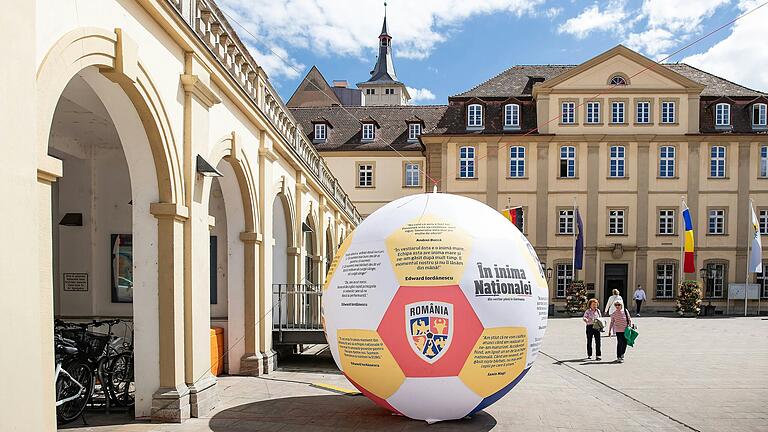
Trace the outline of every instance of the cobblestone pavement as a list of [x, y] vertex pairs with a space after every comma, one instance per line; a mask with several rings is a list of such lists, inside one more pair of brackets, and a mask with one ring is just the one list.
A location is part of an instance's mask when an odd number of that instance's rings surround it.
[[88, 427], [74, 425], [79, 431], [156, 431], [160, 432], [237, 431], [337, 431], [360, 430], [413, 431], [622, 431], [768, 431], [768, 319], [753, 318], [686, 319], [641, 317], [636, 319], [640, 334], [636, 346], [627, 352], [625, 364], [614, 363], [616, 338], [603, 338], [603, 358], [601, 362], [586, 362], [584, 328], [580, 319], [558, 319], [550, 321], [541, 355], [532, 370], [510, 394], [474, 418], [431, 425], [392, 415], [361, 396], [344, 396], [313, 387], [308, 383], [323, 383], [352, 388], [343, 376], [328, 369], [328, 357], [302, 358], [303, 363], [288, 362], [280, 371], [260, 378], [222, 377], [218, 384], [221, 399], [216, 411], [206, 418], [192, 419], [182, 424], [155, 424], [139, 421], [128, 421], [124, 414], [109, 417], [90, 413]]

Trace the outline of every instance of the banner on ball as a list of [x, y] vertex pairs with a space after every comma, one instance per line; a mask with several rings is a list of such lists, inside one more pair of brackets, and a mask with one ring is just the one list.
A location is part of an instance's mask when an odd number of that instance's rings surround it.
[[388, 204], [372, 214], [344, 241], [331, 264], [323, 295], [325, 331], [335, 361], [352, 384], [378, 405], [412, 418], [430, 422], [462, 418], [490, 405], [510, 391], [525, 375], [537, 357], [546, 326], [548, 306], [548, 289], [540, 263], [531, 245], [517, 228], [496, 211], [476, 200], [448, 194], [425, 194], [403, 198]]

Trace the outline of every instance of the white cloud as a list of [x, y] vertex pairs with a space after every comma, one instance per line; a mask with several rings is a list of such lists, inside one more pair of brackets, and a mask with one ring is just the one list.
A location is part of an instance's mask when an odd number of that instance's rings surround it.
[[594, 4], [586, 8], [577, 16], [569, 19], [559, 26], [558, 32], [570, 34], [580, 39], [584, 38], [594, 31], [622, 31], [624, 24], [624, 20], [628, 17], [624, 9], [624, 2], [620, 0], [615, 0], [608, 3], [604, 10], [600, 10], [599, 4]]
[[436, 97], [429, 89], [425, 88], [418, 89], [410, 87], [407, 87], [407, 90], [411, 97], [410, 103], [415, 104], [424, 101], [434, 100]]
[[[376, 50], [383, 17], [383, 6], [380, 2], [352, 0], [325, 1], [321, 0], [218, 0], [219, 5], [227, 15], [248, 29], [255, 37], [247, 37], [250, 47], [278, 46], [310, 49], [322, 55], [351, 56], [369, 61], [372, 53]], [[425, 0], [392, 4], [387, 10], [389, 31], [393, 36], [394, 53], [398, 57], [421, 59], [428, 57], [438, 44], [446, 40], [463, 21], [473, 16], [506, 13], [520, 17], [526, 14], [535, 14], [537, 9], [545, 0]], [[262, 65], [273, 77], [291, 73], [272, 62], [272, 68]], [[245, 36], [237, 24], [232, 23], [241, 37]]]
[[289, 56], [289, 55], [284, 49], [277, 47], [271, 47], [267, 52], [263, 52], [255, 47], [251, 44], [246, 42], [249, 50], [258, 64], [265, 70], [270, 77], [286, 77], [292, 79], [300, 76], [305, 66]]
[[[768, 20], [768, 6], [764, 6], [753, 13], [742, 18], [733, 25], [730, 35], [704, 52], [686, 57], [683, 61], [696, 67], [723, 77], [730, 80], [759, 90], [768, 91], [768, 52], [765, 48], [765, 27]], [[750, 0], [741, 0], [738, 6], [742, 13], [749, 11], [757, 7], [762, 1]]]
[[563, 8], [561, 7], [551, 7], [547, 9], [546, 9], [544, 13], [546, 17], [552, 19], [558, 16], [563, 12]]
[[668, 0], [644, 0], [638, 16], [638, 21], [645, 18], [646, 22], [643, 30], [629, 34], [625, 42], [630, 48], [640, 51], [650, 56], [660, 59], [665, 57], [665, 53], [688, 39], [694, 34], [701, 31], [702, 20], [712, 16], [718, 8], [728, 3], [731, 0], [678, 0], [673, 2]]

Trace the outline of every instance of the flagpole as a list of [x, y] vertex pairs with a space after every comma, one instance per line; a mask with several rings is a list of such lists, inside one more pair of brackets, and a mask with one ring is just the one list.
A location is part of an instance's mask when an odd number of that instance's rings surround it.
[[[744, 316], [747, 316], [748, 290], [749, 286], [750, 262], [750, 251], [752, 240], [752, 238], [749, 238], [747, 247], [746, 262], [745, 290], [744, 299]], [[749, 198], [749, 209], [747, 215], [748, 219], [749, 218], [747, 226], [749, 227], [749, 233], [752, 234], [752, 212], [753, 214], [752, 200], [753, 199]]]
[[577, 239], [576, 230], [578, 229], [577, 222], [577, 209], [576, 198], [574, 195], [573, 200], [573, 216], [572, 223], [573, 221], [572, 228], [573, 239], [572, 258], [572, 267], [573, 275], [572, 281], [576, 281], [577, 271], [575, 266], [576, 248], [576, 243]]

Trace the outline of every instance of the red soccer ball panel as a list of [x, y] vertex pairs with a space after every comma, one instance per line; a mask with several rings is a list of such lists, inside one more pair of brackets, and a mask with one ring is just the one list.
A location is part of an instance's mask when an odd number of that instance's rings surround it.
[[455, 285], [424, 287], [403, 286], [398, 289], [378, 328], [377, 332], [402, 370], [406, 377], [434, 377], [457, 376], [483, 330], [481, 323], [459, 287]]

